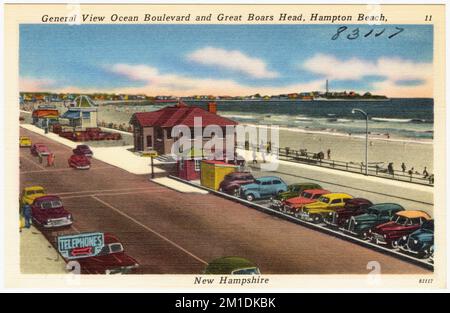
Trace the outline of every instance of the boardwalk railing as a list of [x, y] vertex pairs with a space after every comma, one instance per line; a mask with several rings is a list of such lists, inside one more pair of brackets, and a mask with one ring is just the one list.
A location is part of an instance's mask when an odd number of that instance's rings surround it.
[[[366, 169], [363, 163], [348, 162], [336, 160], [327, 159], [325, 155], [320, 153], [312, 153], [305, 150], [295, 150], [287, 147], [283, 148], [272, 147], [267, 150], [278, 151], [278, 155], [280, 160], [298, 163], [308, 164], [316, 166], [349, 172], [362, 174], [365, 175]], [[394, 180], [407, 182], [430, 186], [434, 186], [434, 175], [432, 174], [427, 177], [417, 173], [410, 173], [397, 170], [393, 170], [389, 171], [388, 168], [383, 166], [383, 162], [373, 163], [369, 162], [368, 175], [378, 177]], [[249, 150], [248, 144], [245, 144], [242, 148]], [[258, 152], [261, 149], [257, 148]]]

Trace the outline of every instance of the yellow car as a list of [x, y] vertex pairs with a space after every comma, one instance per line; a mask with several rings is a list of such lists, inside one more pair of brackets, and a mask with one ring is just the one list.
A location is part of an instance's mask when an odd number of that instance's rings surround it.
[[31, 205], [36, 198], [47, 195], [46, 194], [44, 188], [40, 186], [33, 186], [29, 187], [25, 187], [23, 190], [21, 197], [21, 203], [22, 205], [27, 204]]
[[29, 138], [31, 137], [25, 136], [20, 136], [19, 141], [19, 146], [22, 147], [31, 147], [32, 143], [31, 139]]
[[342, 208], [348, 200], [353, 198], [352, 196], [344, 193], [331, 193], [323, 195], [315, 202], [305, 205], [301, 210], [299, 214], [300, 219], [316, 223], [319, 223], [323, 221], [324, 217], [338, 208]]

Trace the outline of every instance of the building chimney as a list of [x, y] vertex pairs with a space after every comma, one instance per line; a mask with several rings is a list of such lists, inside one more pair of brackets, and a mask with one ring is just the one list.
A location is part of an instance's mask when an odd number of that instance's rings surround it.
[[216, 114], [217, 112], [217, 106], [216, 102], [209, 102], [208, 105], [208, 111], [211, 113]]

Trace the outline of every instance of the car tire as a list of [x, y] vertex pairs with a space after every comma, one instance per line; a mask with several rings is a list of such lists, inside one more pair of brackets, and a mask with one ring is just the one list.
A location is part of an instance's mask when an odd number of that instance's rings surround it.
[[320, 214], [316, 214], [312, 216], [313, 220], [314, 225], [315, 224], [317, 224], [321, 223], [323, 218], [322, 217]]
[[251, 202], [255, 200], [255, 196], [253, 194], [249, 194], [247, 195], [246, 196], [246, 200]]
[[364, 240], [368, 240], [369, 239], [369, 235], [368, 231], [364, 231], [359, 234], [360, 239]]

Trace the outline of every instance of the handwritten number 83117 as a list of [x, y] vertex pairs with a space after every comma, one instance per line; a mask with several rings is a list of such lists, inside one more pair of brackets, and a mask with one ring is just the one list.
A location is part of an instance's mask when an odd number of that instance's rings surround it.
[[391, 39], [403, 32], [405, 29], [400, 27], [396, 27], [392, 29], [387, 30], [386, 28], [378, 29], [373, 28], [368, 31], [363, 31], [358, 27], [350, 30], [347, 26], [340, 26], [337, 30], [335, 34], [331, 38], [332, 40], [336, 40], [341, 37], [346, 38], [349, 40], [354, 40], [360, 37], [366, 38], [370, 36], [379, 37], [383, 35], [390, 39]]

